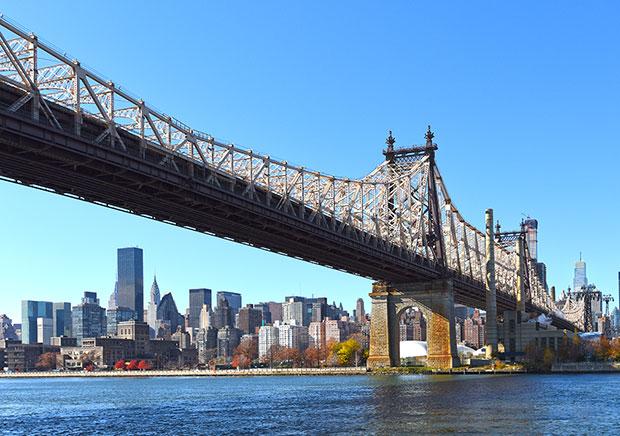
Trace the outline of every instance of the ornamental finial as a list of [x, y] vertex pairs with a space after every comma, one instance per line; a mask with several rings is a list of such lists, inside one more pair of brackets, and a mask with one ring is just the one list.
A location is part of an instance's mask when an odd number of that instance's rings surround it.
[[392, 152], [394, 148], [394, 145], [396, 141], [392, 134], [392, 132], [393, 131], [389, 130], [389, 134], [387, 140], [386, 138], [386, 143], [388, 147], [388, 149], [387, 147], [388, 152]]
[[431, 147], [433, 146], [433, 142], [432, 141], [435, 135], [434, 134], [431, 130], [431, 126], [429, 124], [428, 127], [426, 134], [425, 133], [426, 145], [427, 147]]

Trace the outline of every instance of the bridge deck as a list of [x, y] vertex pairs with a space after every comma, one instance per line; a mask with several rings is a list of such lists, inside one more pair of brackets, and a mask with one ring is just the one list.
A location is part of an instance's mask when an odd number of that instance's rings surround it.
[[[485, 284], [450, 271], [442, 271], [422, 257], [404, 251], [399, 253], [387, 252], [373, 236], [360, 234], [359, 230], [351, 229], [344, 233], [329, 230], [342, 223], [321, 226], [299, 216], [309, 217], [311, 211], [296, 215], [274, 207], [280, 199], [266, 192], [257, 192], [251, 196], [246, 195], [248, 183], [178, 155], [171, 159], [168, 151], [151, 146], [144, 147], [139, 138], [124, 131], [119, 131], [128, 150], [112, 148], [109, 143], [99, 143], [95, 141], [105, 126], [95, 118], [85, 116], [79, 137], [74, 132], [74, 113], [60, 106], [51, 106], [63, 130], [50, 127], [44, 118], [38, 122], [31, 119], [29, 105], [24, 105], [18, 112], [0, 111], [0, 175], [12, 181], [44, 188], [54, 192], [176, 225], [366, 277], [395, 283], [435, 279], [448, 276], [454, 278], [456, 302], [475, 307], [484, 307]], [[0, 107], [6, 107], [22, 96], [21, 90], [0, 82]], [[499, 311], [511, 310], [517, 305], [513, 297], [498, 291], [497, 302]], [[566, 320], [556, 319], [554, 324], [564, 328], [573, 328]]]

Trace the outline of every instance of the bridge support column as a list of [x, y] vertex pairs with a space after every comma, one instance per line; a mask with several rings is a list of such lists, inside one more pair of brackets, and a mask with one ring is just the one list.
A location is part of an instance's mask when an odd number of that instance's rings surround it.
[[396, 315], [391, 298], [387, 283], [378, 282], [373, 284], [370, 295], [371, 299], [371, 320], [370, 335], [369, 356], [367, 362], [368, 368], [375, 368], [395, 366], [399, 365], [398, 349], [399, 345], [399, 337], [394, 338], [394, 332], [392, 327], [393, 319]]
[[419, 307], [427, 318], [427, 338], [428, 350], [427, 365], [434, 368], [452, 368], [460, 365], [457, 351], [454, 312], [453, 284], [451, 280], [437, 280], [428, 282], [405, 283], [393, 285], [379, 284], [373, 285], [373, 291], [370, 295], [372, 302], [369, 367], [373, 368], [391, 366], [396, 366], [400, 365], [399, 340], [399, 319], [404, 310], [410, 307]]
[[516, 295], [517, 305], [516, 310], [521, 312], [525, 312], [525, 251], [523, 238], [521, 236], [517, 239], [516, 244], [517, 263], [516, 267], [517, 271], [516, 284]]
[[493, 225], [493, 209], [487, 209], [485, 214], [486, 228], [486, 309], [487, 313], [486, 334], [487, 338], [486, 345], [486, 352], [487, 358], [493, 357], [497, 352], [498, 342], [497, 323], [496, 288], [495, 265], [495, 239]]

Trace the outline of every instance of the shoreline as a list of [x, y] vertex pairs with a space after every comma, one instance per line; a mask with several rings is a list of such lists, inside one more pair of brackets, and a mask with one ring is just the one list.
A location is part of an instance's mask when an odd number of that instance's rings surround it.
[[398, 367], [371, 369], [364, 367], [307, 368], [266, 368], [211, 370], [158, 370], [136, 371], [117, 371], [113, 370], [88, 372], [82, 371], [55, 371], [0, 373], [0, 379], [47, 378], [92, 378], [155, 377], [244, 377], [295, 376], [338, 376], [367, 375], [371, 376], [394, 375], [426, 375], [430, 376], [451, 375], [507, 375], [530, 374], [573, 374], [620, 373], [620, 368], [600, 365], [585, 364], [555, 365], [550, 372], [528, 372], [524, 369], [512, 368], [497, 369], [479, 368], [456, 368], [444, 370], [440, 370], [423, 367]]
[[118, 378], [129, 377], [232, 377], [294, 375], [296, 376], [311, 375], [358, 375], [367, 374], [368, 370], [364, 367], [347, 367], [345, 368], [260, 368], [241, 370], [230, 369], [224, 370], [159, 370], [137, 371], [95, 371], [91, 372], [79, 371], [64, 371], [52, 372], [54, 371], [4, 373], [0, 374], [0, 380], [12, 378], [67, 378], [82, 377], [89, 378], [114, 377]]
[[92, 372], [78, 371], [74, 372], [66, 371], [52, 372], [54, 371], [4, 373], [0, 374], [0, 379], [31, 378], [73, 378], [77, 377], [88, 378], [98, 378], [113, 377], [117, 378], [130, 377], [233, 377], [272, 376], [322, 376], [373, 375], [377, 376], [386, 375], [497, 375], [522, 374], [526, 371], [514, 370], [469, 369], [459, 368], [448, 370], [434, 370], [427, 368], [406, 367], [402, 368], [386, 368], [378, 370], [371, 370], [365, 367], [346, 367], [344, 368], [260, 368], [241, 370], [159, 370], [137, 371], [96, 371]]

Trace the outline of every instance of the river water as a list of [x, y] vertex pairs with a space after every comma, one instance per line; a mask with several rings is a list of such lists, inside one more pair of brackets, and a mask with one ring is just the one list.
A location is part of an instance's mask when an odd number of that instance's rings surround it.
[[306, 376], [187, 378], [97, 378], [11, 379], [0, 380], [0, 433], [13, 434], [214, 434], [302, 434], [306, 433], [375, 434], [455, 432], [509, 434], [620, 434], [620, 375], [596, 375], [549, 375], [371, 376]]

